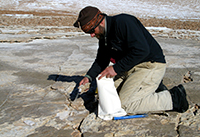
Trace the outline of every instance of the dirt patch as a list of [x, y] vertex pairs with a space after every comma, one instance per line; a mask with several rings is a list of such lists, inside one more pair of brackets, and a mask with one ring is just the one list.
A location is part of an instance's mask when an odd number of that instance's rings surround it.
[[[73, 24], [75, 21], [78, 15], [65, 11], [44, 11], [40, 12], [32, 11], [17, 11], [1, 10], [0, 13], [0, 25], [3, 26], [17, 25], [18, 26], [73, 26]], [[186, 21], [175, 19], [167, 19], [149, 18], [147, 19], [141, 18], [138, 19], [143, 23], [145, 27], [165, 27], [175, 29], [184, 29], [189, 30], [187, 29], [194, 30], [200, 30], [200, 22], [197, 20], [186, 20]], [[28, 14], [32, 16], [30, 17], [24, 17], [22, 18], [14, 16], [7, 16], [4, 14]]]
[[61, 16], [68, 15], [69, 16], [73, 13], [66, 11], [58, 11], [60, 10], [54, 11], [52, 11], [54, 10], [41, 12], [37, 11], [20, 11], [6, 10], [0, 10], [0, 14], [31, 14], [37, 16]]
[[154, 18], [146, 19], [141, 19], [140, 17], [141, 22], [145, 25], [143, 26], [149, 27], [153, 26], [154, 27], [165, 27], [173, 29], [179, 29], [194, 30], [198, 30], [199, 32], [200, 28], [200, 22], [198, 21], [184, 21], [176, 19], [158, 19]]

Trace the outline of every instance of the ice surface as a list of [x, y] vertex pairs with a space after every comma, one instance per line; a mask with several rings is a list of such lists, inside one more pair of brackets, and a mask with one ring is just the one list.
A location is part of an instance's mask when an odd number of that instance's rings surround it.
[[198, 0], [103, 0], [99, 1], [89, 0], [38, 0], [0, 0], [1, 3], [0, 6], [1, 9], [24, 10], [60, 10], [69, 11], [75, 14], [77, 14], [80, 9], [84, 7], [89, 5], [98, 7], [101, 11], [110, 14], [126, 13], [133, 14], [137, 16], [148, 17], [164, 18], [185, 19], [200, 19], [200, 1]]

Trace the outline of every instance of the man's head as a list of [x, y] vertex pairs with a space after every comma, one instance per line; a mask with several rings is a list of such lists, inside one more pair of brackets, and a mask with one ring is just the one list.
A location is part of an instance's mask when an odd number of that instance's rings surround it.
[[[103, 21], [105, 14], [102, 14], [102, 13], [99, 9], [95, 7], [88, 6], [84, 8], [80, 11], [77, 21], [74, 24], [75, 27], [79, 27], [80, 24], [82, 30], [86, 33], [93, 34], [91, 33], [95, 33], [95, 29], [97, 28], [102, 30], [102, 26], [98, 25]], [[97, 38], [98, 34], [95, 34]]]

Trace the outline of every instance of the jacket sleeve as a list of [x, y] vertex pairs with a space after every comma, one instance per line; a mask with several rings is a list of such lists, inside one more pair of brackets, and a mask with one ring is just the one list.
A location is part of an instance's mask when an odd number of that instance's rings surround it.
[[109, 50], [107, 46], [106, 48], [104, 42], [100, 40], [99, 42], [99, 46], [96, 58], [91, 67], [88, 71], [86, 75], [89, 75], [92, 79], [93, 80], [109, 65], [110, 59]]
[[123, 43], [125, 43], [125, 44], [121, 46], [126, 46], [126, 55], [113, 66], [117, 74], [119, 74], [122, 72], [130, 70], [131, 68], [140, 63], [149, 55], [150, 51], [149, 46], [145, 37], [144, 29], [142, 24], [134, 17], [129, 18], [125, 17], [127, 18], [116, 20], [116, 22], [115, 31], [119, 38], [122, 39]]

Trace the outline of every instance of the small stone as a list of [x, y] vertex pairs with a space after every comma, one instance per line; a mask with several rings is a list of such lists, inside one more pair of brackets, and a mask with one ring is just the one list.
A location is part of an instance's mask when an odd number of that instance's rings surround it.
[[72, 137], [81, 137], [81, 133], [77, 130], [74, 130], [71, 134]]
[[103, 136], [105, 137], [114, 137], [114, 133], [108, 133]]
[[34, 126], [35, 124], [36, 123], [30, 120], [25, 120], [24, 123], [30, 126]]
[[164, 125], [170, 122], [166, 119], [163, 119], [159, 122], [163, 125]]

